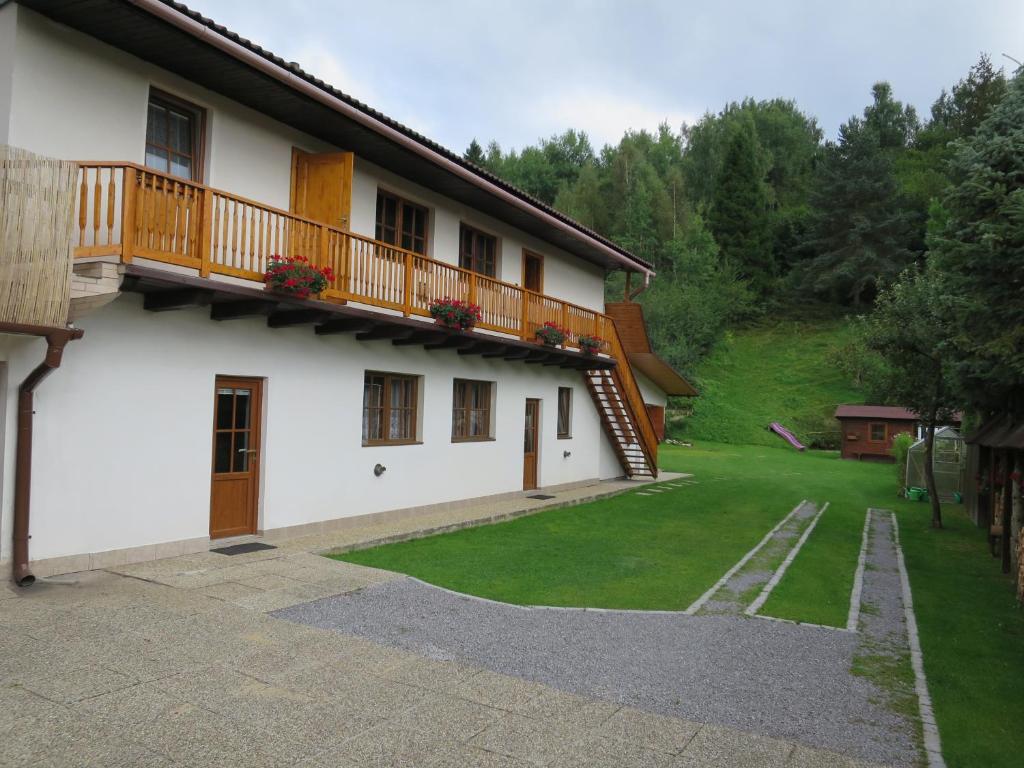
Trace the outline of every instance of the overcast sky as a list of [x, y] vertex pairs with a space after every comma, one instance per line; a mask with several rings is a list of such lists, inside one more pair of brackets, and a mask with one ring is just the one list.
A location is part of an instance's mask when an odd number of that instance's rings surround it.
[[1024, 0], [861, 0], [854, 2], [683, 0], [530, 0], [479, 2], [464, 0], [402, 0], [343, 2], [320, 0], [185, 0], [188, 5], [403, 123], [460, 153], [475, 136], [482, 143], [495, 138], [504, 148], [519, 147], [573, 126], [587, 131], [595, 145], [616, 141], [626, 129], [653, 129], [665, 119], [674, 127], [745, 96], [794, 98], [804, 111], [816, 115], [827, 135], [834, 135], [840, 123], [864, 108], [873, 82], [888, 79], [899, 99], [914, 104], [923, 117], [941, 89], [959, 80], [984, 50], [998, 66], [1014, 67], [1001, 53], [1024, 60]]

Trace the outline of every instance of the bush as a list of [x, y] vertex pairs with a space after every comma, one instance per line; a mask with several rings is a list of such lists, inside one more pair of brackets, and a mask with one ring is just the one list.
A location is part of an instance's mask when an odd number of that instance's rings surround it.
[[895, 466], [897, 474], [897, 484], [898, 494], [901, 496], [905, 495], [906, 487], [906, 477], [907, 459], [910, 448], [915, 441], [912, 435], [905, 433], [901, 433], [893, 439], [892, 454], [895, 460]]

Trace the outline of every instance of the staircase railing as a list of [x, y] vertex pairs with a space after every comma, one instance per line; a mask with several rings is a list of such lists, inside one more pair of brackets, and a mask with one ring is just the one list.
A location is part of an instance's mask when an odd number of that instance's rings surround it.
[[629, 416], [643, 453], [653, 474], [657, 475], [657, 463], [658, 441], [654, 425], [647, 410], [643, 397], [631, 368], [613, 319], [606, 316], [604, 326], [610, 354], [619, 362], [612, 372], [615, 383], [629, 412]]

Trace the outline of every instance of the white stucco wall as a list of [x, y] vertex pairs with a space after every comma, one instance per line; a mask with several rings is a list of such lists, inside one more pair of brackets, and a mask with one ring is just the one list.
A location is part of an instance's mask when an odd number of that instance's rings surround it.
[[667, 403], [667, 394], [648, 378], [635, 368], [633, 368], [633, 372], [644, 401], [647, 404], [657, 406], [666, 407]]
[[[23, 7], [18, 12], [11, 99], [10, 144], [62, 159], [144, 162], [147, 95], [153, 86], [206, 109], [206, 184], [282, 209], [288, 209], [292, 147], [314, 152], [338, 149], [82, 34], [59, 25]], [[522, 249], [527, 248], [544, 255], [544, 293], [603, 312], [603, 270], [529, 235], [388, 172], [356, 156], [353, 186], [352, 230], [372, 238], [375, 228], [375, 208], [378, 185], [423, 204], [430, 209], [429, 256], [457, 264], [460, 221], [499, 236], [499, 279], [521, 284]], [[3, 36], [11, 31], [0, 25], [0, 111], [3, 107]], [[3, 8], [3, 17], [12, 17], [11, 8]]]
[[[63, 366], [40, 385], [36, 396], [31, 553], [39, 559], [202, 537], [208, 535], [214, 380], [217, 374], [266, 378], [260, 528], [265, 529], [522, 490], [524, 400], [530, 396], [542, 399], [539, 471], [541, 486], [594, 479], [601, 473], [603, 433], [580, 372], [393, 345], [386, 341], [357, 342], [352, 335], [317, 336], [307, 327], [271, 330], [259, 319], [215, 323], [202, 308], [155, 314], [141, 309], [141, 297], [129, 294], [79, 321], [86, 337], [67, 346]], [[366, 369], [422, 375], [422, 445], [362, 447], [361, 416], [363, 377]], [[456, 377], [496, 381], [495, 440], [484, 442], [451, 442], [452, 379]], [[42, 341], [8, 337], [0, 356], [10, 359], [4, 475], [13, 476], [16, 385], [43, 357]], [[556, 439], [557, 387], [574, 387], [573, 438]], [[8, 482], [3, 485], [2, 558], [9, 557], [11, 494]], [[388, 468], [380, 479], [371, 471], [378, 461]]]
[[18, 7], [10, 3], [0, 7], [0, 144], [8, 144], [13, 80], [13, 74]]

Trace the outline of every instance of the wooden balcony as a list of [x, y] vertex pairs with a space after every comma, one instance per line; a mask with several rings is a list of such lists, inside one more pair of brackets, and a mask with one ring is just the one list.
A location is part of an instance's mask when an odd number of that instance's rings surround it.
[[589, 334], [607, 338], [607, 319], [602, 313], [478, 274], [383, 242], [314, 221], [239, 196], [169, 176], [135, 164], [81, 162], [79, 174], [75, 258], [117, 255], [125, 264], [137, 257], [196, 270], [201, 277], [218, 274], [260, 282], [272, 255], [302, 255], [318, 266], [330, 266], [337, 278], [319, 297], [327, 302], [351, 302], [400, 312], [405, 316], [429, 317], [429, 304], [435, 299], [448, 296], [478, 304], [484, 317], [477, 327], [531, 341], [537, 328], [550, 321], [569, 330], [567, 345], [576, 348], [579, 335]]
[[[581, 369], [613, 369], [615, 387], [634, 434], [652, 468], [656, 466], [657, 438], [613, 320], [605, 314], [479, 274], [392, 245], [305, 218], [242, 197], [125, 162], [79, 162], [74, 258], [116, 257], [130, 266], [128, 284], [148, 295], [147, 309], [177, 308], [180, 301], [212, 302], [211, 318], [238, 317], [249, 306], [257, 313], [276, 311], [267, 320], [274, 327], [301, 321], [317, 324], [317, 333], [357, 331], [362, 340], [391, 338], [395, 344], [429, 342], [428, 348], [459, 348], [460, 353], [475, 353]], [[286, 299], [262, 292], [258, 285], [246, 287], [208, 279], [215, 274], [261, 283], [270, 257], [302, 255], [318, 266], [330, 266], [336, 278], [317, 300]], [[478, 327], [492, 334], [446, 332], [443, 342], [420, 318], [429, 318], [429, 303], [444, 296], [479, 304], [483, 318]], [[536, 329], [549, 320], [567, 329], [566, 351], [549, 352], [533, 345]], [[169, 272], [131, 264], [137, 258], [195, 270], [195, 275], [175, 275], [177, 290], [168, 290]], [[610, 357], [595, 358], [573, 351], [584, 333], [605, 339], [602, 351]], [[493, 343], [511, 337], [515, 352], [495, 351]]]

